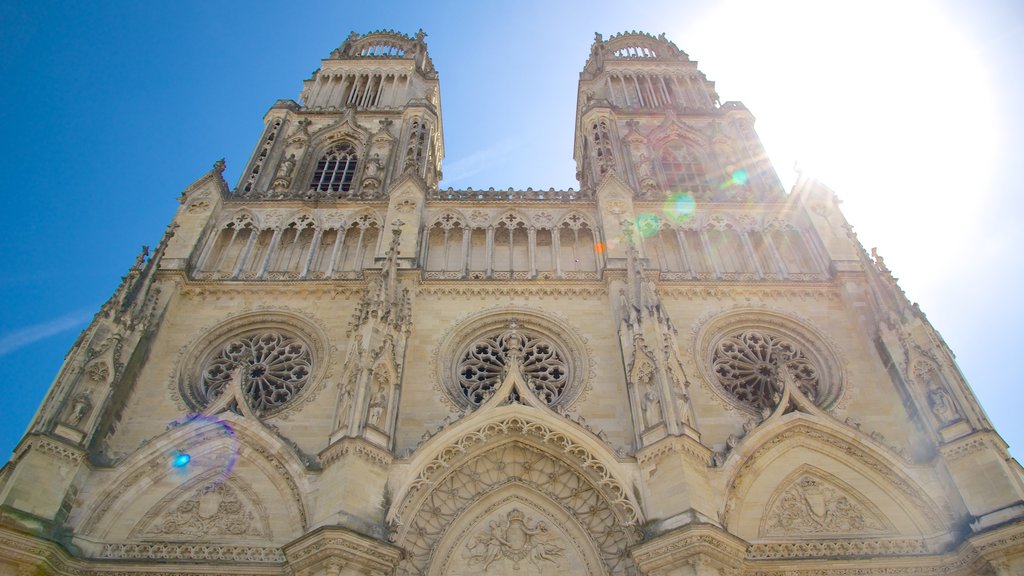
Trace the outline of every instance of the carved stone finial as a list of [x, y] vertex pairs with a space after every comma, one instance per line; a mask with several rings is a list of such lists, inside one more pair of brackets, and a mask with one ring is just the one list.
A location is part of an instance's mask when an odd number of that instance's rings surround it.
[[213, 170], [222, 175], [226, 167], [226, 163], [224, 157], [213, 164]]

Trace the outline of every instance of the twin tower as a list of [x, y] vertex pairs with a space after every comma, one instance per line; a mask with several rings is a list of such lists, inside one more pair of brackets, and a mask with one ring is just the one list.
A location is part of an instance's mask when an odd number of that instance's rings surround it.
[[785, 193], [741, 103], [720, 101], [712, 82], [669, 39], [642, 33], [596, 36], [578, 82], [574, 151], [579, 190], [440, 190], [444, 153], [439, 79], [422, 34], [381, 31], [348, 37], [303, 85], [299, 100], [278, 100], [264, 117], [265, 129], [235, 188], [222, 179], [223, 162], [187, 188], [162, 240], [141, 255], [73, 347], [29, 430], [0, 475], [0, 574], [510, 575], [515, 574], [737, 576], [886, 574], [1007, 575], [1024, 573], [1023, 472], [980, 408], [942, 339], [901, 290], [880, 257], [868, 255], [852, 234], [832, 191], [807, 178]]

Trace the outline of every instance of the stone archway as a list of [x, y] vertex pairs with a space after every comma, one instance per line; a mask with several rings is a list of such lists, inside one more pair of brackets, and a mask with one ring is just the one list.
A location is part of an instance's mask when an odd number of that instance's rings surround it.
[[516, 427], [439, 468], [407, 502], [399, 503], [407, 520], [397, 531], [396, 543], [408, 552], [396, 574], [514, 574], [516, 564], [532, 573], [544, 573], [550, 565], [552, 574], [620, 575], [635, 572], [626, 550], [637, 538], [636, 529], [622, 505], [613, 501], [600, 479], [522, 428]]

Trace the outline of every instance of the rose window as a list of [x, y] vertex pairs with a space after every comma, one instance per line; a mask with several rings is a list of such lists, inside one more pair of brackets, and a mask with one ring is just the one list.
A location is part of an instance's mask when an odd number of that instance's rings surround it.
[[271, 413], [282, 407], [295, 397], [307, 383], [312, 370], [312, 358], [308, 345], [296, 337], [276, 331], [267, 330], [229, 340], [213, 352], [203, 366], [195, 392], [199, 402], [205, 406], [221, 395], [230, 383], [235, 369], [241, 368], [242, 393], [254, 412], [262, 415]]
[[[457, 380], [463, 394], [473, 406], [480, 406], [501, 383], [506, 365], [510, 332], [504, 332], [475, 340], [466, 349], [457, 366]], [[522, 344], [522, 371], [533, 391], [547, 404], [552, 405], [561, 398], [570, 379], [564, 353], [548, 339], [529, 332], [517, 332]]]
[[736, 400], [758, 411], [771, 410], [776, 406], [782, 390], [778, 380], [778, 367], [784, 365], [792, 376], [794, 382], [806, 397], [820, 406], [822, 402], [818, 368], [795, 341], [785, 337], [753, 330], [749, 330], [722, 339], [714, 349], [712, 358], [713, 370], [723, 388]]

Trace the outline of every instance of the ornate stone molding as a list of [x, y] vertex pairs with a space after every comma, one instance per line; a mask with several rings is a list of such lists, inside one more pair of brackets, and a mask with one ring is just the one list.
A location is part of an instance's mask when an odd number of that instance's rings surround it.
[[203, 280], [189, 280], [183, 283], [179, 290], [184, 298], [204, 300], [211, 298], [233, 297], [250, 299], [257, 295], [261, 295], [269, 299], [284, 297], [291, 299], [312, 298], [358, 298], [363, 292], [366, 282], [361, 277], [344, 280], [324, 281], [308, 280], [298, 284], [288, 281], [276, 283], [272, 281], [258, 282]]
[[658, 461], [669, 454], [676, 453], [681, 454], [705, 466], [711, 466], [713, 451], [694, 440], [688, 437], [680, 437], [667, 437], [638, 451], [635, 456], [639, 465], [645, 467]]
[[736, 284], [730, 285], [717, 282], [697, 283], [692, 279], [687, 279], [685, 285], [676, 285], [671, 283], [672, 278], [666, 278], [662, 274], [659, 292], [665, 300], [682, 299], [693, 301], [702, 301], [711, 300], [745, 302], [751, 300], [819, 301], [838, 301], [841, 297], [838, 291], [830, 284], [818, 286], [801, 286], [795, 287], [782, 284], [774, 286]]
[[12, 460], [17, 460], [26, 451], [34, 449], [39, 452], [44, 453], [69, 462], [73, 464], [77, 464], [83, 461], [85, 454], [79, 449], [65, 444], [56, 440], [39, 435], [32, 435], [15, 453], [15, 458]]
[[992, 443], [985, 433], [975, 433], [940, 447], [940, 451], [943, 457], [949, 462], [953, 462], [971, 454], [989, 448], [1001, 449]]
[[317, 573], [331, 565], [337, 568], [344, 566], [367, 574], [383, 576], [392, 574], [395, 567], [404, 555], [402, 550], [392, 545], [364, 536], [343, 528], [333, 527], [318, 529], [283, 547], [291, 574], [300, 574], [310, 571]]
[[657, 536], [632, 548], [630, 552], [641, 571], [646, 574], [658, 573], [662, 570], [678, 569], [684, 566], [708, 563], [727, 570], [739, 570], [742, 566], [744, 557], [748, 546], [746, 542], [709, 524], [696, 524], [683, 527], [668, 533]]
[[264, 563], [280, 563], [285, 561], [285, 556], [279, 548], [254, 546], [241, 546], [222, 544], [155, 542], [143, 542], [139, 543], [105, 543], [98, 557], [104, 559], [129, 560], [169, 560], [194, 562], [213, 561], [253, 562]]
[[934, 547], [924, 540], [916, 539], [894, 539], [862, 540], [804, 540], [797, 542], [752, 544], [749, 548], [746, 555], [747, 560], [778, 560], [859, 556], [907, 556], [926, 555], [934, 552]]
[[389, 452], [360, 438], [344, 438], [331, 445], [319, 454], [324, 467], [328, 466], [345, 456], [354, 455], [386, 470], [394, 460], [394, 456]]
[[511, 416], [501, 421], [488, 423], [477, 429], [467, 431], [422, 467], [418, 475], [411, 483], [401, 505], [392, 516], [396, 525], [402, 525], [407, 509], [417, 493], [433, 485], [433, 477], [451, 468], [450, 462], [460, 456], [473, 451], [477, 446], [486, 444], [490, 438], [519, 435], [536, 439], [576, 461], [581, 468], [596, 476], [597, 482], [607, 493], [610, 503], [619, 511], [627, 525], [631, 526], [641, 521], [642, 514], [638, 505], [633, 502], [630, 492], [589, 450], [566, 435], [543, 424], [529, 421], [519, 416]]
[[607, 295], [607, 288], [603, 285], [587, 285], [582, 283], [575, 285], [549, 284], [541, 279], [527, 282], [500, 282], [492, 286], [478, 283], [469, 285], [461, 284], [449, 284], [445, 282], [422, 281], [416, 289], [416, 295], [442, 297], [484, 297], [488, 298], [499, 297], [539, 298], [560, 300], [560, 299], [601, 298]]

